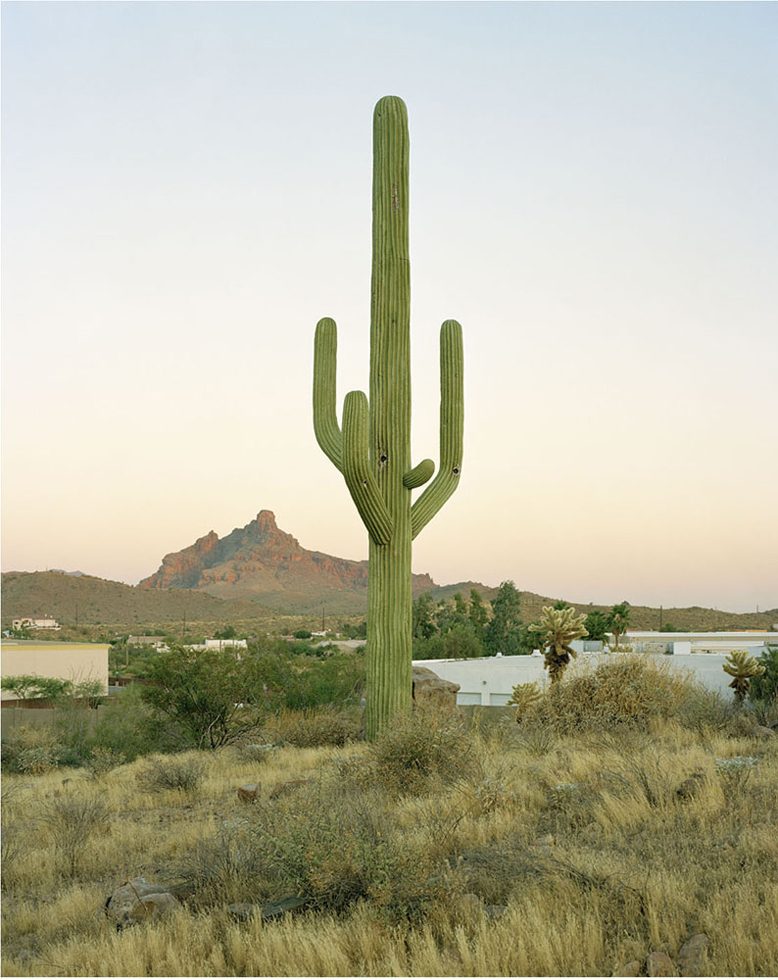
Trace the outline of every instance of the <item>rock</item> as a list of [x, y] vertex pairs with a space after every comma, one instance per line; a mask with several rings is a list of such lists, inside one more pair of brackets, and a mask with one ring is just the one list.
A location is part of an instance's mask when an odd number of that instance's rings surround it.
[[181, 903], [168, 891], [148, 895], [134, 905], [127, 914], [125, 924], [135, 924], [150, 919], [158, 918], [171, 911]]
[[237, 788], [237, 794], [239, 799], [244, 802], [252, 803], [257, 800], [260, 789], [259, 784], [252, 783], [250, 784], [245, 784]]
[[261, 913], [263, 921], [271, 920], [279, 917], [289, 912], [301, 910], [310, 904], [310, 899], [305, 897], [297, 896], [290, 896], [275, 902], [268, 903], [262, 906]]
[[709, 937], [703, 933], [692, 935], [684, 944], [679, 951], [677, 958], [680, 976], [685, 977], [699, 977], [703, 975], [710, 943]]
[[227, 911], [231, 918], [239, 922], [245, 922], [250, 920], [256, 913], [261, 911], [261, 907], [255, 904], [243, 902], [244, 903], [235, 903], [228, 906]]
[[231, 904], [227, 908], [227, 912], [233, 920], [240, 922], [246, 922], [256, 915], [260, 915], [263, 921], [268, 921], [282, 916], [287, 913], [302, 909], [310, 904], [310, 899], [298, 896], [290, 896], [284, 899], [262, 905], [245, 902]]
[[426, 667], [413, 666], [412, 675], [412, 696], [416, 705], [450, 708], [456, 708], [456, 695], [460, 688], [458, 684], [445, 680]]
[[687, 778], [676, 788], [675, 793], [676, 798], [680, 800], [689, 800], [695, 798], [701, 790], [705, 780], [705, 774], [701, 771], [696, 771]]
[[638, 960], [632, 960], [625, 964], [613, 974], [617, 977], [640, 977], [642, 963]]
[[114, 890], [104, 904], [105, 914], [115, 923], [118, 929], [152, 918], [158, 917], [179, 905], [178, 900], [161, 883], [149, 882], [143, 876], [125, 882]]
[[661, 977], [676, 976], [676, 972], [675, 965], [667, 953], [660, 951], [652, 951], [647, 958], [646, 963], [646, 972], [649, 977]]
[[771, 738], [775, 737], [776, 733], [772, 728], [761, 725], [755, 725], [753, 729], [753, 737], [760, 738]]
[[275, 800], [284, 795], [311, 782], [311, 778], [300, 778], [287, 781], [279, 784], [270, 792], [269, 797], [271, 800]]
[[501, 905], [488, 905], [484, 907], [484, 911], [487, 918], [491, 920], [495, 920], [504, 916], [507, 911], [507, 906]]

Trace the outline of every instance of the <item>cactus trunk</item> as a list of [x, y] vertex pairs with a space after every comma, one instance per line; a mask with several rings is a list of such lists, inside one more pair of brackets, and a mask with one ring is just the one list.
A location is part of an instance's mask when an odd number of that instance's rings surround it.
[[366, 735], [373, 738], [391, 716], [410, 709], [412, 646], [411, 494], [402, 481], [410, 466], [411, 387], [410, 380], [410, 268], [408, 234], [408, 172], [409, 152], [406, 110], [400, 99], [384, 99], [375, 107], [373, 137], [373, 208], [370, 371], [370, 459], [393, 525], [392, 539], [385, 545], [370, 541], [366, 663], [367, 685]]
[[336, 324], [326, 317], [317, 325], [314, 368], [314, 429], [321, 448], [341, 471], [370, 537], [368, 602], [366, 735], [374, 739], [397, 714], [411, 709], [412, 614], [411, 541], [442, 506], [457, 486], [461, 468], [463, 416], [461, 327], [455, 321], [445, 321], [441, 331], [441, 462], [439, 474], [414, 504], [411, 498], [412, 490], [424, 484], [434, 473], [434, 463], [425, 459], [412, 468], [410, 445], [411, 401], [410, 368], [410, 268], [408, 242], [408, 167], [409, 145], [405, 104], [394, 96], [380, 100], [374, 111], [373, 241], [369, 404], [362, 392], [350, 392], [345, 399], [342, 433], [338, 427], [335, 407]]

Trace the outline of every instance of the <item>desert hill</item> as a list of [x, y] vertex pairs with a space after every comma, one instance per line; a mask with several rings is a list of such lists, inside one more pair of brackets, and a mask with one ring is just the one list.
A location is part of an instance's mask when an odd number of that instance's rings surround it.
[[[165, 555], [158, 570], [135, 586], [63, 570], [40, 572], [8, 572], [3, 574], [3, 625], [7, 627], [14, 617], [52, 615], [64, 624], [121, 624], [129, 627], [178, 622], [234, 623], [266, 618], [270, 614], [320, 615], [325, 608], [327, 615], [365, 615], [367, 604], [367, 564], [304, 549], [292, 535], [278, 528], [272, 511], [262, 510], [255, 520], [221, 538], [213, 531], [181, 551]], [[679, 629], [766, 629], [778, 620], [778, 609], [757, 613], [740, 614], [699, 607], [663, 609], [663, 622]], [[469, 581], [439, 587], [428, 575], [414, 575], [414, 595], [429, 592], [435, 600], [451, 599], [458, 591], [467, 597], [474, 588], [487, 600], [493, 599], [498, 589]], [[522, 617], [528, 623], [539, 617], [542, 607], [557, 600], [521, 589], [522, 582], [516, 582], [522, 593]], [[658, 629], [661, 611], [652, 607], [632, 606], [630, 626], [640, 629]], [[607, 610], [607, 606], [573, 602], [578, 611]]]

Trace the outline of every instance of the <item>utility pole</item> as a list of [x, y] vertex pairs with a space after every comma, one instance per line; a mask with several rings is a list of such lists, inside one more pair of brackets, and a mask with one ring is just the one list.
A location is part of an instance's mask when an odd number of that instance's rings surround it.
[[322, 604], [322, 622], [321, 627], [323, 633], [325, 630], [325, 607], [323, 602]]
[[660, 605], [659, 610], [659, 631], [662, 631], [663, 625], [663, 607], [664, 606]]

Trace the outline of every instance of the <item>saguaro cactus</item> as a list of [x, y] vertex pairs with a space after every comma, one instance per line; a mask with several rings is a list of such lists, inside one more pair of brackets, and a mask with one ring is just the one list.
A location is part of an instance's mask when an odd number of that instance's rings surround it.
[[341, 472], [369, 535], [366, 734], [374, 739], [397, 713], [409, 710], [411, 702], [412, 638], [411, 543], [456, 489], [461, 474], [463, 426], [463, 359], [461, 326], [448, 319], [441, 326], [440, 466], [436, 477], [413, 503], [412, 491], [430, 481], [436, 467], [430, 458], [411, 466], [410, 299], [410, 267], [408, 241], [408, 165], [409, 145], [406, 107], [401, 99], [391, 96], [380, 99], [374, 110], [373, 210], [369, 403], [363, 391], [351, 391], [345, 397], [341, 430], [336, 415], [336, 323], [327, 317], [318, 322], [315, 340], [313, 402], [315, 435], [323, 451]]

